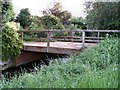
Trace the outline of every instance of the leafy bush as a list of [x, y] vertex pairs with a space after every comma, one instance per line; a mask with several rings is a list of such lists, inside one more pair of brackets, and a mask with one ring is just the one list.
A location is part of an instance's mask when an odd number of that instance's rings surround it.
[[19, 29], [19, 25], [17, 23], [13, 22], [10, 22], [6, 23], [2, 31], [2, 59], [3, 61], [7, 61], [9, 59], [15, 60], [15, 58], [19, 55], [22, 48], [23, 44], [22, 40], [20, 39], [18, 33], [17, 32]]

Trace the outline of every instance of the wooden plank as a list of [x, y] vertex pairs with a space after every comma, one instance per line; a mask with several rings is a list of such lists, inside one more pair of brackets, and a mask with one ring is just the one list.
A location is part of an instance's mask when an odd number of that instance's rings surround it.
[[[77, 49], [71, 49], [65, 48], [61, 48], [57, 47], [59, 48], [54, 47], [50, 47], [49, 50], [48, 54], [49, 53], [62, 54], [70, 54], [77, 53], [80, 49], [81, 51], [81, 48]], [[38, 52], [42, 52], [46, 53], [46, 49], [48, 49], [46, 47], [42, 48], [44, 47], [38, 47], [28, 46], [24, 46], [27, 47], [23, 50], [28, 51]]]
[[[88, 43], [92, 42], [90, 43], [95, 42], [93, 43], [97, 42], [96, 43], [100, 41], [96, 40], [86, 40], [85, 38], [85, 43], [90, 42]], [[57, 40], [55, 41], [60, 41], [65, 42], [63, 41], [69, 42], [72, 40], [68, 40], [60, 39], [61, 40]], [[78, 39], [74, 39], [73, 43], [74, 42], [82, 42], [82, 40]]]
[[[37, 42], [39, 42], [37, 41], [42, 42], [47, 42], [46, 38], [39, 38], [35, 37], [37, 38], [30, 38], [32, 39], [28, 38], [24, 38], [25, 41], [29, 41], [27, 40], [32, 41], [32, 40]], [[59, 40], [67, 40], [67, 41], [72, 39], [72, 37], [51, 37], [50, 41]], [[96, 37], [85, 37], [85, 39], [89, 39], [93, 40], [92, 39], [97, 40], [100, 39], [98, 40], [102, 40], [106, 37], [98, 37], [100, 38]], [[82, 39], [82, 37], [73, 37], [73, 41], [80, 39]]]
[[[53, 36], [55, 37], [50, 37], [54, 39], [54, 38], [57, 39], [63, 39], [63, 38], [67, 39], [71, 39], [73, 37], [67, 36]], [[104, 39], [106, 37], [85, 37], [85, 39], [99, 39], [97, 38], [101, 39]], [[82, 37], [75, 37], [74, 35], [73, 39], [82, 39]]]
[[[73, 52], [73, 53], [77, 52], [82, 49], [82, 43], [77, 43], [73, 42], [75, 43], [67, 42], [51, 42], [51, 46], [49, 48], [49, 52], [47, 53], [52, 53], [65, 54], [69, 54]], [[45, 43], [41, 42], [43, 43], [39, 42], [25, 42], [24, 45], [24, 50], [27, 51], [42, 52], [46, 52], [47, 48], [47, 43], [43, 42]], [[90, 43], [86, 43], [86, 46], [91, 47], [97, 44]]]
[[[90, 32], [102, 32], [111, 33], [109, 32], [116, 33], [120, 33], [120, 30], [69, 30], [65, 29], [67, 30], [49, 30], [50, 33], [51, 32], [83, 32], [81, 31]], [[20, 30], [17, 32], [47, 32], [48, 30]]]

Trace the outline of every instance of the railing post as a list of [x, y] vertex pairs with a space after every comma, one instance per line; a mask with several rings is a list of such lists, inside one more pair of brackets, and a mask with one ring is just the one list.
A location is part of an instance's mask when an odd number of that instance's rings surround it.
[[72, 43], [74, 40], [74, 32], [72, 30]]
[[82, 34], [82, 46], [84, 49], [85, 45], [85, 31], [83, 29]]
[[0, 79], [1, 81], [2, 69], [2, 65], [0, 65]]
[[99, 42], [99, 38], [100, 32], [98, 30], [98, 44]]
[[21, 36], [23, 40], [24, 38], [24, 32], [21, 32]]
[[48, 29], [47, 34], [47, 52], [49, 52], [50, 42], [50, 33]]

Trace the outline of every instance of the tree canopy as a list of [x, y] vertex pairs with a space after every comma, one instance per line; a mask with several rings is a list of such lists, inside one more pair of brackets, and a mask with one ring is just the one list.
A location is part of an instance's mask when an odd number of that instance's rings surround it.
[[21, 9], [20, 12], [16, 18], [16, 22], [19, 22], [22, 27], [25, 28], [29, 27], [32, 21], [31, 20], [31, 14], [28, 8], [24, 8], [26, 9]]
[[11, 1], [12, 0], [1, 0], [1, 3], [0, 10], [2, 14], [2, 22], [4, 23], [8, 21], [13, 21], [15, 16], [15, 15]]
[[55, 16], [60, 19], [60, 20], [64, 26], [69, 25], [71, 21], [72, 15], [69, 11], [65, 10], [63, 10], [61, 4], [59, 2], [55, 2], [53, 7], [52, 8], [48, 8], [45, 10], [43, 12], [44, 15], [51, 15]]
[[58, 18], [52, 15], [45, 15], [41, 17], [41, 21], [43, 26], [43, 28], [48, 29], [64, 29], [64, 26], [63, 26]]
[[109, 26], [113, 24], [112, 23], [118, 22], [116, 23], [120, 22], [120, 17], [119, 17], [120, 15], [119, 10], [120, 6], [120, 2], [90, 2], [92, 3], [88, 2], [86, 3], [85, 4], [86, 8], [85, 9], [86, 14], [87, 12], [86, 22], [88, 26], [89, 29], [109, 29]]

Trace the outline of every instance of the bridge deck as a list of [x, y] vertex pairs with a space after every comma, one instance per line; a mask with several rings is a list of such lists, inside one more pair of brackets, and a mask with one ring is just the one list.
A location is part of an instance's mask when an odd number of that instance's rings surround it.
[[[82, 50], [82, 43], [70, 42], [50, 42], [50, 45], [48, 53], [64, 54], [68, 54], [77, 53], [77, 52]], [[47, 43], [45, 42], [24, 42], [24, 50], [27, 51], [42, 52], [47, 52]], [[85, 43], [86, 47], [89, 48], [93, 47], [97, 44], [93, 43]]]

